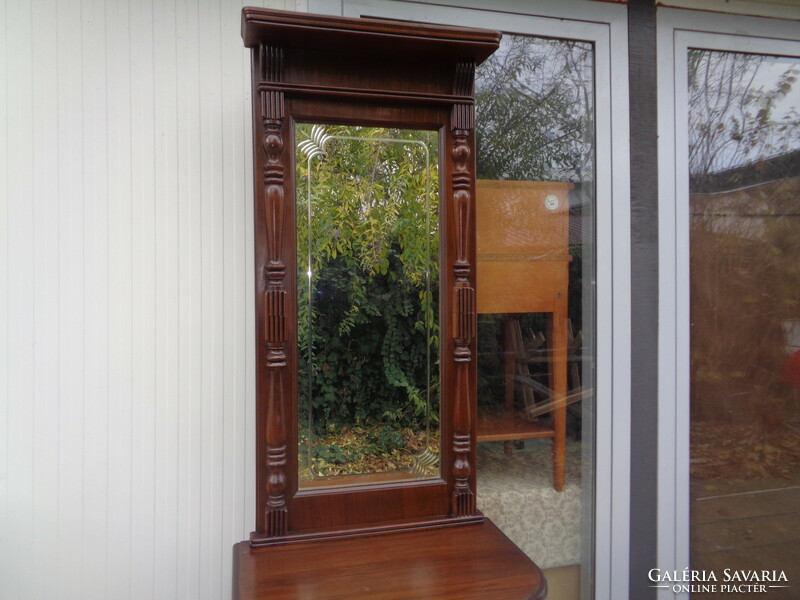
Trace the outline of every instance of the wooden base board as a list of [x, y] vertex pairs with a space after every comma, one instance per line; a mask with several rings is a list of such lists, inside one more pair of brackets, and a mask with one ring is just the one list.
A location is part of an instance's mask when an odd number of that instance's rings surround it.
[[419, 600], [540, 600], [546, 597], [547, 585], [541, 570], [488, 519], [479, 524], [411, 531], [344, 539], [332, 539], [258, 548], [253, 548], [247, 541], [234, 545], [233, 600]]
[[317, 541], [328, 539], [339, 539], [370, 535], [375, 535], [407, 531], [460, 526], [479, 523], [483, 520], [483, 516], [478, 510], [475, 515], [464, 517], [435, 517], [418, 520], [406, 520], [388, 521], [377, 524], [364, 524], [348, 528], [341, 528], [319, 529], [300, 531], [293, 531], [284, 536], [278, 537], [269, 537], [252, 531], [249, 544], [254, 547], [291, 544], [300, 542]]

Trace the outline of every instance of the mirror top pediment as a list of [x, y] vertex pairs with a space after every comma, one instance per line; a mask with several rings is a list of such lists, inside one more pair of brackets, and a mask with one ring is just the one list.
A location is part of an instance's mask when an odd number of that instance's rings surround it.
[[252, 7], [245, 7], [242, 12], [242, 36], [246, 47], [254, 47], [264, 43], [286, 47], [300, 47], [304, 49], [346, 53], [355, 51], [387, 56], [404, 57], [410, 60], [469, 59], [479, 64], [495, 51], [501, 38], [501, 33], [497, 31], [455, 27], [372, 18], [356, 19], [306, 13], [296, 13]]

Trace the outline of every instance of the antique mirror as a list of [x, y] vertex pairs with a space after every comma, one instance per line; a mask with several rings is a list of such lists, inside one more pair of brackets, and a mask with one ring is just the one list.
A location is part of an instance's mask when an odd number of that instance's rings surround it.
[[497, 32], [366, 19], [349, 19], [248, 8], [243, 10], [243, 39], [252, 52], [257, 390], [257, 518], [250, 544], [257, 546], [307, 539], [481, 522], [475, 507], [475, 215], [473, 78], [475, 66], [491, 54], [501, 38]]
[[300, 123], [294, 123], [298, 328], [298, 486], [300, 490], [436, 479], [441, 477], [439, 425], [439, 255], [438, 132], [431, 130], [406, 130], [385, 127]]

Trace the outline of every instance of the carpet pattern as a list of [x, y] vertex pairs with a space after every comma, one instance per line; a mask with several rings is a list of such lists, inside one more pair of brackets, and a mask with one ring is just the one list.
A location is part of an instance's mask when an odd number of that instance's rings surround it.
[[[581, 443], [568, 439], [567, 448], [565, 490], [557, 493], [552, 486], [552, 454], [550, 440], [527, 440], [525, 450], [516, 450], [510, 455], [503, 454], [503, 443], [481, 443], [478, 447], [478, 508], [542, 568], [579, 564], [581, 560]], [[593, 528], [585, 527], [587, 534]]]

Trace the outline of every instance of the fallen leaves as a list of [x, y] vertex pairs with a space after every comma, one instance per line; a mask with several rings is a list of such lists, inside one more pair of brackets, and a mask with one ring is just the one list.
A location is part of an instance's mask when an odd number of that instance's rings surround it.
[[[402, 430], [396, 444], [381, 443], [381, 427], [352, 426], [343, 428], [313, 440], [310, 444], [307, 438], [301, 438], [301, 445], [306, 451], [301, 453], [300, 478], [305, 479], [345, 475], [368, 474], [403, 471], [408, 473], [418, 467], [419, 456], [426, 452], [438, 455], [439, 451], [438, 431], [429, 436], [426, 431]], [[438, 468], [438, 465], [431, 465], [430, 469]]]
[[755, 423], [743, 424], [728, 424], [706, 421], [691, 423], [691, 475], [694, 480], [717, 479], [751, 479], [776, 477], [789, 478], [800, 474], [800, 429], [788, 423], [777, 426], [770, 424]]

